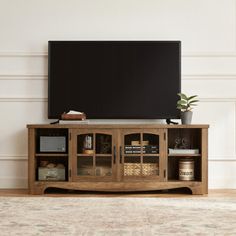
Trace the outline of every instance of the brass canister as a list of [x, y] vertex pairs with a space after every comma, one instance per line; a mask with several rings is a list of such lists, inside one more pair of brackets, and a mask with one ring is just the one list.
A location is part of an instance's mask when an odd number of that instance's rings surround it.
[[179, 163], [179, 180], [188, 181], [194, 180], [194, 160], [190, 159], [183, 159], [185, 160], [180, 160]]

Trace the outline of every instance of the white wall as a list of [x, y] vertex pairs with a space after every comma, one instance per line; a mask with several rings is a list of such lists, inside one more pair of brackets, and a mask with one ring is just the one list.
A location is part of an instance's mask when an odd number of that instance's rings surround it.
[[199, 94], [201, 101], [194, 114], [194, 123], [209, 123], [211, 127], [209, 131], [209, 188], [236, 188], [236, 142], [235, 138], [236, 86], [236, 0], [100, 0], [12, 0], [0, 0], [0, 109], [1, 113], [0, 132], [0, 188], [20, 188], [27, 187], [27, 135], [26, 124], [48, 122], [47, 117], [47, 40], [56, 40], [106, 39], [155, 40], [182, 40], [182, 91], [191, 94]]

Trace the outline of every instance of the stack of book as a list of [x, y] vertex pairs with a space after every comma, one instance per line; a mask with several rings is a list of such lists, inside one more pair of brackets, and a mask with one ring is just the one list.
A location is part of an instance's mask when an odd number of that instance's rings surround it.
[[88, 124], [89, 122], [90, 121], [86, 120], [86, 116], [85, 113], [76, 111], [70, 111], [67, 113], [63, 113], [61, 116], [61, 120], [59, 120], [59, 124]]
[[[141, 154], [141, 150], [141, 146], [129, 145], [125, 145], [125, 146], [124, 150], [125, 154]], [[147, 146], [143, 146], [143, 151], [142, 153], [145, 154], [158, 154], [158, 146], [154, 145], [145, 145]]]

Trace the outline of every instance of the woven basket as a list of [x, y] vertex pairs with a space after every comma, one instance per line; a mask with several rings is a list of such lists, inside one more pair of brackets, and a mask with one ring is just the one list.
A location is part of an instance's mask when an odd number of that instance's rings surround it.
[[146, 163], [142, 165], [142, 173], [144, 176], [157, 175], [159, 174], [159, 169], [157, 165], [158, 164], [150, 163]]
[[141, 164], [137, 163], [125, 163], [124, 166], [124, 175], [127, 176], [137, 176], [141, 175]]
[[144, 176], [158, 175], [159, 173], [159, 169], [157, 164], [153, 163], [143, 163], [141, 169], [141, 163], [124, 163], [124, 176], [141, 176], [141, 173]]

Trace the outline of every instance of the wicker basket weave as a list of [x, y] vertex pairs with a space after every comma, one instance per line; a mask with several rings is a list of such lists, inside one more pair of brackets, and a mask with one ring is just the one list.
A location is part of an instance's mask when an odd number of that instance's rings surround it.
[[159, 175], [159, 169], [157, 165], [158, 164], [150, 163], [146, 163], [142, 165], [142, 174], [145, 176], [155, 175]]
[[125, 163], [124, 166], [124, 175], [127, 176], [137, 176], [141, 175], [141, 164], [137, 163]]
[[[141, 163], [124, 163], [124, 176], [141, 176], [141, 173], [144, 176], [158, 175], [159, 173], [159, 169], [157, 164], [155, 163], [143, 163], [141, 166]], [[141, 167], [142, 165], [142, 169]]]

